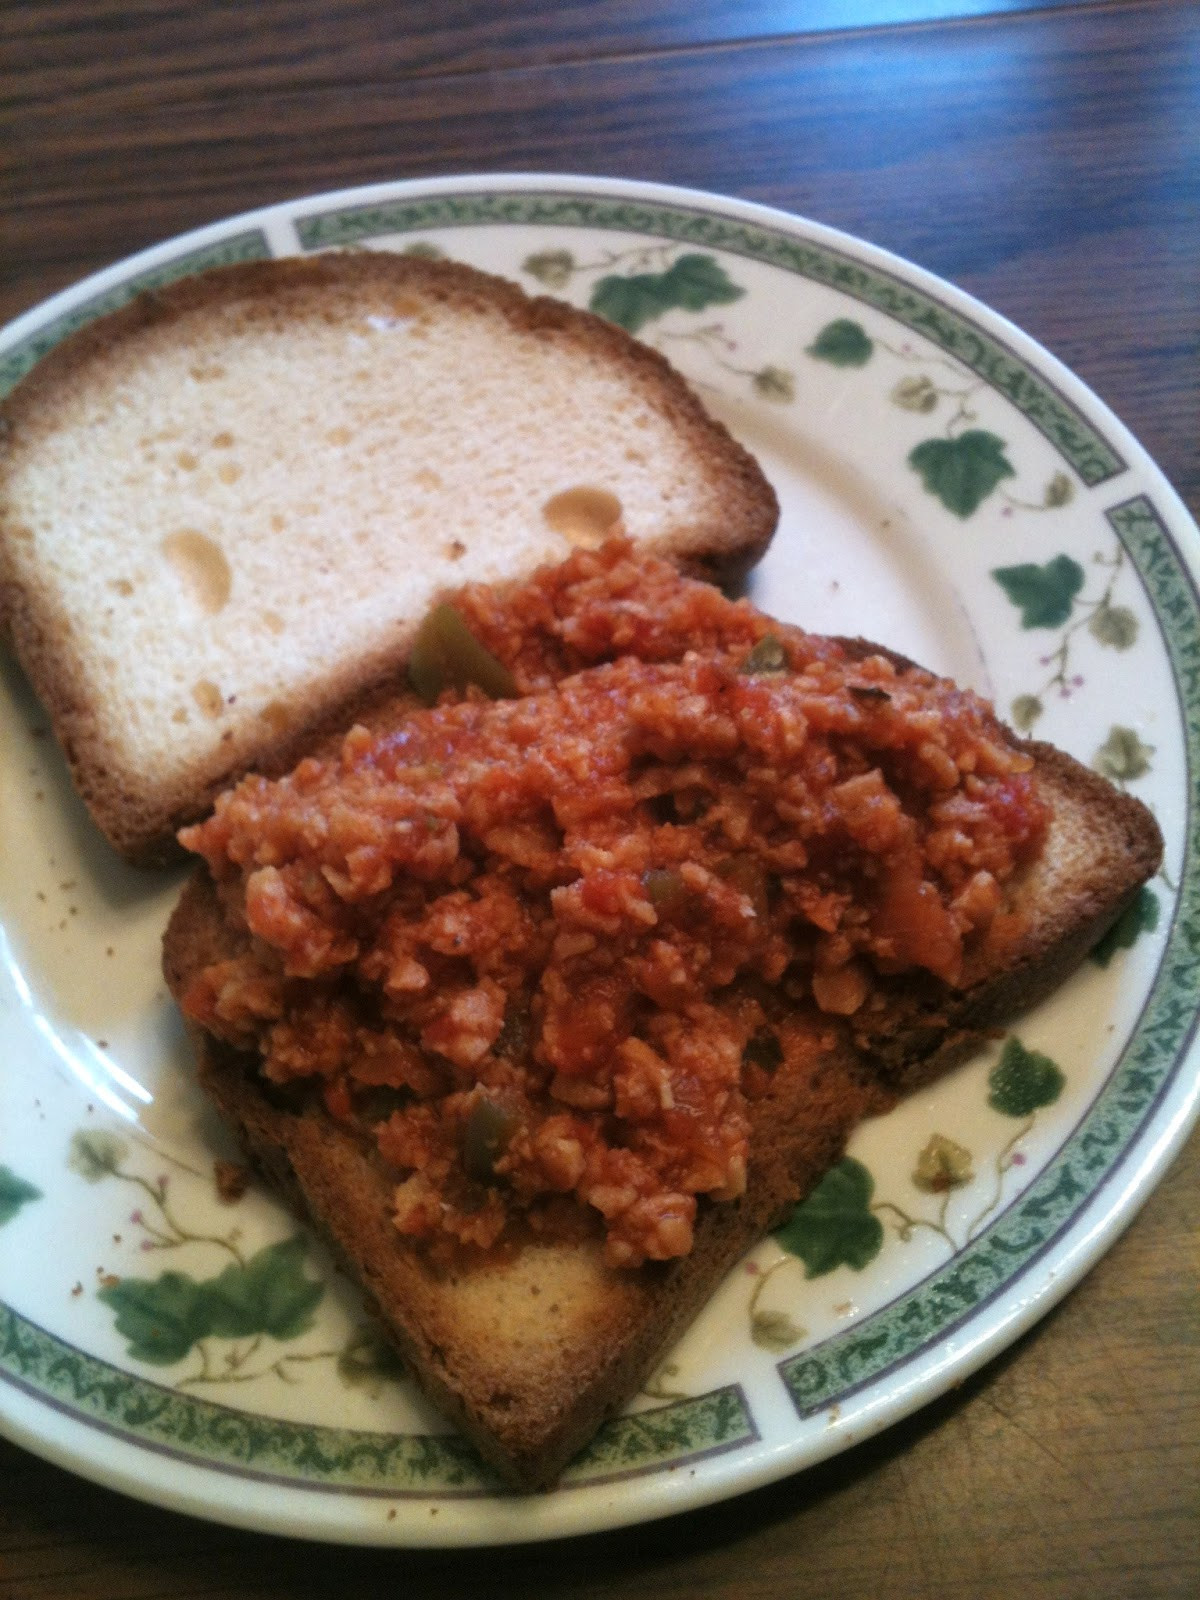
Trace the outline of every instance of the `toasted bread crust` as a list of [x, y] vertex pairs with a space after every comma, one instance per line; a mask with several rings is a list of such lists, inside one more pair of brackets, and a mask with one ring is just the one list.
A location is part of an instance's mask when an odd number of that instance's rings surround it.
[[[853, 1029], [813, 1014], [811, 1057], [778, 1073], [766, 1098], [753, 1103], [747, 1193], [738, 1201], [702, 1204], [691, 1254], [672, 1263], [623, 1272], [604, 1267], [598, 1245], [525, 1250], [513, 1261], [441, 1278], [390, 1222], [391, 1181], [374, 1157], [320, 1112], [296, 1115], [270, 1102], [253, 1059], [199, 1032], [196, 1041], [202, 1084], [265, 1175], [308, 1212], [349, 1263], [425, 1390], [506, 1477], [524, 1489], [550, 1484], [605, 1417], [628, 1400], [734, 1264], [834, 1164], [861, 1118], [887, 1109], [899, 1094], [938, 1077], [981, 1044], [989, 1031], [1049, 995], [1116, 918], [1161, 860], [1161, 837], [1147, 809], [1051, 746], [1027, 744], [1055, 813], [1046, 847], [1015, 889], [1014, 903], [1023, 913], [1019, 937], [977, 950], [962, 989], [911, 978], [894, 988], [887, 1013]], [[190, 973], [225, 953], [228, 937], [210, 879], [201, 869], [188, 884], [166, 934], [163, 966], [172, 993], [180, 994]]]
[[[177, 493], [157, 493], [161, 523], [119, 558], [111, 533], [154, 496], [99, 471], [85, 494], [69, 466], [76, 436], [95, 442], [111, 425], [118, 430], [147, 359], [187, 350], [219, 369], [224, 351], [266, 339], [328, 345], [328, 331], [381, 322], [380, 306], [398, 306], [400, 321], [415, 308], [436, 328], [488, 322], [527, 363], [546, 360], [606, 385], [668, 438], [700, 488], [685, 511], [645, 522], [646, 544], [696, 575], [731, 582], [759, 558], [774, 532], [779, 506], [760, 469], [661, 356], [602, 319], [457, 263], [373, 251], [236, 265], [181, 280], [81, 329], [46, 355], [0, 407], [0, 618], [65, 750], [77, 788], [111, 843], [128, 858], [148, 863], [173, 858], [175, 830], [205, 814], [219, 790], [247, 769], [286, 771], [318, 731], [399, 671], [432, 594], [379, 619], [309, 671], [276, 670], [267, 654], [240, 679], [236, 652], [223, 645], [193, 687], [185, 675], [215, 635], [207, 620], [157, 643], [153, 690], [180, 669], [172, 706], [115, 710], [132, 670], [111, 665], [139, 658], [139, 636], [120, 621], [134, 603], [119, 586], [135, 579], [160, 618], [172, 592], [162, 550], [172, 537], [213, 534], [233, 567], [232, 601], [217, 624], [234, 617], [247, 649], [274, 600], [270, 575], [242, 570], [244, 542], [229, 494], [242, 494], [248, 515], [279, 488], [279, 461], [264, 455], [263, 476], [196, 491], [203, 473], [189, 466]], [[356, 504], [365, 463], [330, 446], [321, 409], [296, 457], [328, 463], [328, 499], [346, 505], [346, 547], [326, 529], [325, 557], [335, 548], [336, 572], [313, 570], [312, 584], [330, 586], [358, 569], [350, 529], [359, 514], [373, 530], [362, 587], [378, 591], [395, 546], [416, 540], [408, 566], [439, 573], [455, 507], [453, 496], [413, 532], [401, 511], [393, 536], [379, 527], [378, 484]], [[205, 439], [270, 434], [254, 405], [226, 395], [205, 412], [207, 388], [176, 361], [170, 397]], [[556, 390], [544, 427], [547, 484], [564, 441], [595, 435], [595, 425]], [[62, 549], [92, 536], [92, 525], [106, 528], [108, 571], [99, 571], [86, 591], [56, 567]], [[508, 575], [517, 577], [550, 557], [544, 526], [512, 531]], [[526, 369], [522, 389], [496, 408], [498, 434], [539, 399]], [[281, 573], [293, 563], [292, 529], [281, 525], [272, 572]], [[137, 391], [145, 412], [142, 444], [155, 432], [155, 404]], [[286, 642], [303, 654], [307, 622], [300, 616]], [[456, 587], [471, 575], [463, 562], [434, 587]], [[97, 644], [103, 613], [112, 616], [113, 638]], [[397, 391], [380, 382], [377, 413]], [[389, 352], [363, 357], [399, 371]], [[403, 509], [410, 491], [400, 478], [393, 491]], [[200, 449], [189, 432], [185, 461]], [[634, 451], [638, 429], [621, 444]], [[609, 430], [621, 439], [614, 408]]]

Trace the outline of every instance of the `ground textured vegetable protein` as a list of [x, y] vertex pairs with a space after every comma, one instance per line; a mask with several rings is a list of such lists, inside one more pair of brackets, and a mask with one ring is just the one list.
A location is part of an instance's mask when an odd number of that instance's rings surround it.
[[320, 1096], [327, 1112], [359, 1131], [395, 1175], [395, 1226], [439, 1255], [512, 1249], [525, 1237], [601, 1231], [613, 1266], [669, 1259], [689, 1251], [697, 1205], [739, 1195], [747, 1166], [747, 1105], [800, 1041], [788, 1018], [818, 1011], [851, 1022], [885, 1005], [889, 980], [920, 969], [954, 986], [969, 946], [1002, 916], [1002, 887], [1037, 850], [1049, 819], [1030, 766], [983, 700], [931, 675], [784, 626], [616, 540], [512, 588], [467, 588], [449, 601], [507, 699], [489, 699], [468, 667], [445, 666], [439, 700], [380, 733], [352, 727], [333, 756], [306, 759], [285, 779], [246, 778], [182, 841], [209, 862], [240, 952], [197, 972], [182, 999], [186, 1014], [236, 1045], [258, 1048], [270, 1084]]

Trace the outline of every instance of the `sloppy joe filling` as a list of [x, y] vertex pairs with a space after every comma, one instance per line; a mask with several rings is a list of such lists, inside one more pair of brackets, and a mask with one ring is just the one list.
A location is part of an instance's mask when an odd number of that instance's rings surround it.
[[787, 628], [615, 540], [509, 590], [467, 589], [453, 603], [473, 635], [501, 665], [516, 697], [491, 702], [469, 685], [379, 731], [356, 725], [328, 759], [307, 758], [282, 780], [250, 777], [221, 797], [211, 818], [180, 837], [210, 865], [235, 936], [235, 953], [195, 974], [182, 1000], [186, 1014], [232, 1043], [257, 1050], [270, 1084], [306, 1086], [330, 1116], [359, 1131], [395, 1176], [395, 1225], [434, 1250], [501, 1248], [515, 1237], [596, 1228], [614, 1266], [675, 1258], [690, 1250], [699, 1198], [734, 1199], [745, 1187], [750, 1103], [795, 1048], [786, 1018], [799, 1007], [853, 1022], [883, 1005], [890, 976], [919, 970], [955, 986], [966, 954], [1002, 909], [1004, 884], [1036, 853], [1049, 818], [1031, 766], [980, 699], [926, 673]]

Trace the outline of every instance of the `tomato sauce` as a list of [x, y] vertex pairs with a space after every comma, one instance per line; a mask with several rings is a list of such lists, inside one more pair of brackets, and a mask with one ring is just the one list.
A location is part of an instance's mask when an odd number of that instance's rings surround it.
[[789, 1006], [853, 1020], [890, 976], [918, 970], [954, 986], [969, 948], [1003, 908], [1005, 883], [1037, 852], [1049, 818], [1030, 762], [979, 698], [940, 679], [784, 626], [616, 540], [512, 589], [465, 589], [452, 602], [476, 641], [503, 667], [511, 699], [453, 687], [394, 727], [352, 727], [335, 756], [307, 759], [280, 781], [251, 777], [220, 798], [212, 818], [180, 835], [219, 883], [238, 952], [195, 975], [183, 999], [187, 1014], [236, 1044], [258, 1050], [269, 1081], [313, 1086], [329, 1116], [361, 1129], [396, 1176], [395, 1226], [436, 1249], [497, 1250], [521, 1234], [594, 1228], [617, 1267], [686, 1254], [700, 1200], [732, 1199], [745, 1188], [750, 1103], [787, 1055]]

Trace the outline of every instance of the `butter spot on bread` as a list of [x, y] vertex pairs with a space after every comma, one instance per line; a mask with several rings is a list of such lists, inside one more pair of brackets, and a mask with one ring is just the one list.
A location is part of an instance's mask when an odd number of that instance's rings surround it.
[[196, 529], [183, 529], [168, 536], [162, 543], [162, 549], [188, 597], [207, 615], [214, 615], [225, 607], [229, 600], [232, 587], [232, 572], [224, 551], [214, 539]]
[[575, 548], [595, 549], [619, 531], [622, 518], [622, 505], [617, 495], [605, 488], [588, 484], [580, 484], [561, 491], [546, 501], [542, 508], [542, 514], [549, 527], [561, 535]]

